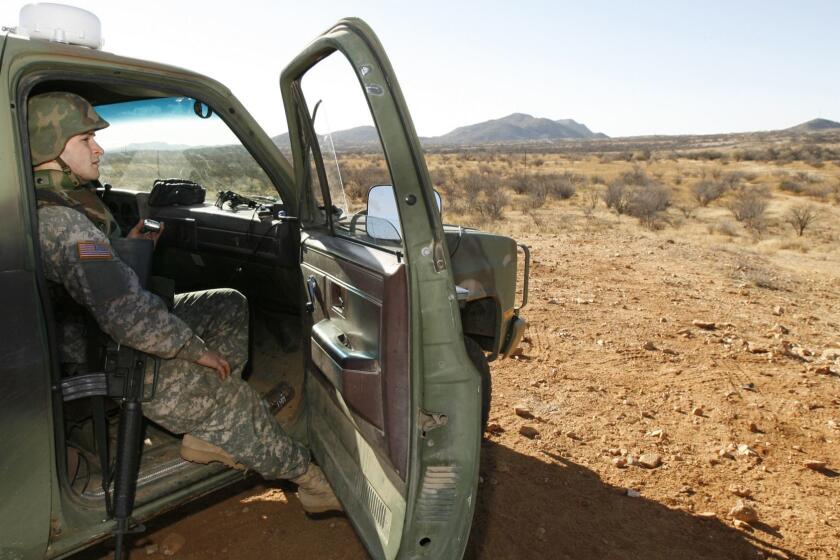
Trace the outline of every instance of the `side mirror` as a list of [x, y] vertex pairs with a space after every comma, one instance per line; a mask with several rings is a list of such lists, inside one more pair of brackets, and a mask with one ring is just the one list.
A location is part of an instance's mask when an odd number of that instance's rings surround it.
[[[401, 241], [401, 226], [395, 193], [392, 185], [377, 185], [369, 188], [367, 200], [367, 232], [369, 236], [379, 240], [396, 241]], [[440, 213], [442, 205], [442, 198], [438, 192], [434, 191], [437, 208]]]

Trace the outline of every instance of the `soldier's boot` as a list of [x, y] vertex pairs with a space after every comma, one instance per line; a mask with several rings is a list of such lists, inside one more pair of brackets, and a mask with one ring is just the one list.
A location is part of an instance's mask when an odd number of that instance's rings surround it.
[[290, 480], [298, 485], [298, 496], [303, 507], [307, 514], [314, 515], [330, 512], [343, 513], [343, 507], [338, 500], [320, 468], [311, 462], [306, 472], [302, 475]]
[[221, 448], [215, 445], [188, 434], [183, 437], [180, 449], [180, 454], [183, 459], [192, 462], [203, 464], [208, 464], [214, 462], [219, 462], [231, 468], [239, 470], [246, 470], [245, 466], [238, 462], [228, 453]]

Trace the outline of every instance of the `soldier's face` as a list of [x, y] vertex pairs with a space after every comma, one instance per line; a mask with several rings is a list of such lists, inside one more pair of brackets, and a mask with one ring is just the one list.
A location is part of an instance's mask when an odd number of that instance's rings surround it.
[[89, 132], [71, 137], [68, 141], [60, 157], [82, 181], [91, 181], [99, 178], [100, 174], [99, 167], [100, 158], [104, 155], [104, 151], [96, 141], [94, 132]]

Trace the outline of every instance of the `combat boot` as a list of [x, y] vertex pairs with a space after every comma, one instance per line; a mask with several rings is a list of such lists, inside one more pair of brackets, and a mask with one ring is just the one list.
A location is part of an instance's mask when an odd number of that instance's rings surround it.
[[229, 467], [239, 470], [246, 470], [245, 466], [238, 462], [228, 453], [219, 447], [189, 434], [185, 434], [180, 448], [180, 454], [183, 459], [192, 462], [203, 464], [208, 464], [214, 462], [219, 462]]
[[310, 463], [308, 469], [304, 474], [289, 480], [298, 485], [298, 496], [303, 507], [307, 514], [320, 514], [328, 512], [343, 512], [343, 508], [326, 479], [321, 469], [315, 463]]

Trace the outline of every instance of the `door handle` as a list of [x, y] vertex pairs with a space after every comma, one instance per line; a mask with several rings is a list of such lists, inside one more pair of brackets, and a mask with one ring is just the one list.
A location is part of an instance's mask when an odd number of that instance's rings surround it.
[[310, 275], [306, 282], [306, 286], [308, 298], [305, 306], [307, 311], [311, 314], [315, 311], [315, 302], [317, 301], [324, 316], [328, 319], [330, 318], [321, 292], [317, 281], [314, 275]]

